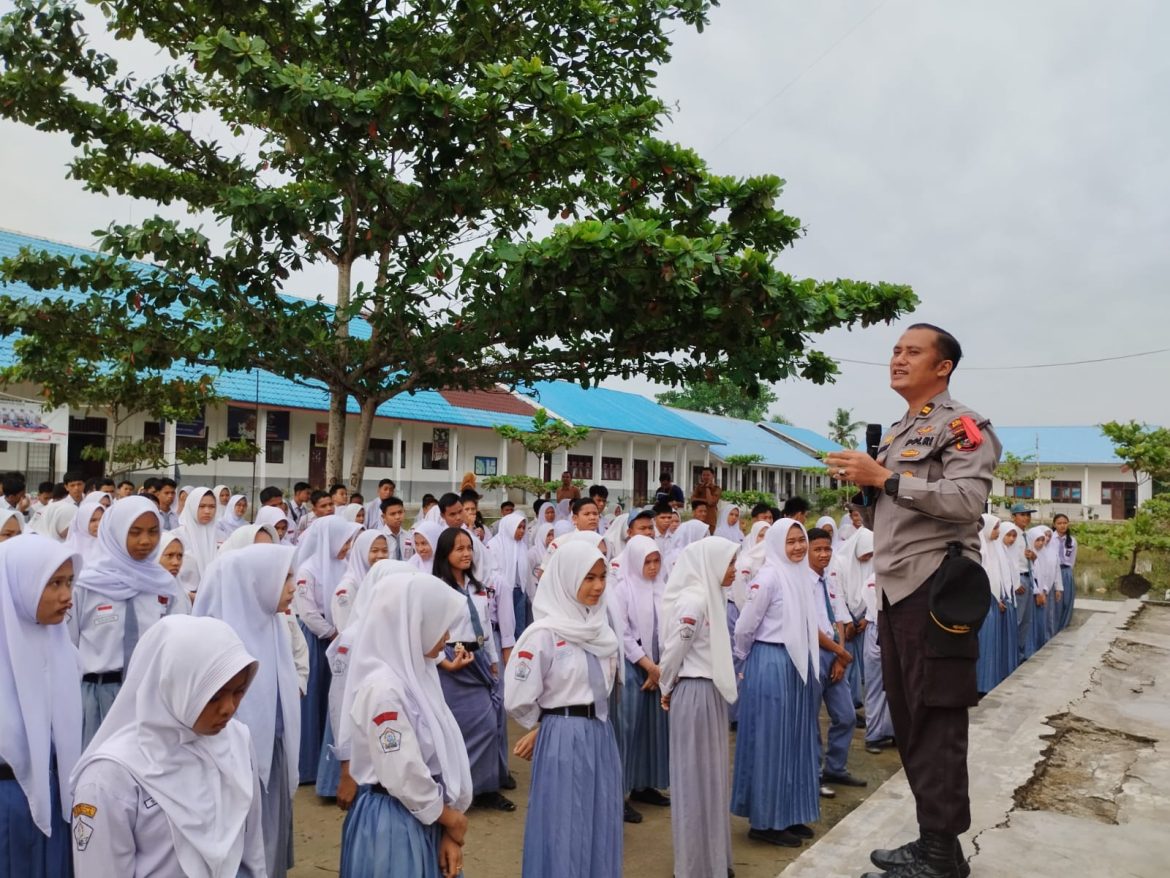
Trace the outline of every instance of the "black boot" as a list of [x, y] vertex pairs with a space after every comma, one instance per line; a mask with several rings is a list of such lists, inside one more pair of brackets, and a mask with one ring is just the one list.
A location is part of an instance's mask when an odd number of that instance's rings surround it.
[[876, 850], [871, 853], [871, 861], [880, 868], [888, 870], [884, 873], [865, 873], [861, 878], [966, 878], [970, 875], [971, 869], [964, 856], [957, 836], [938, 833], [923, 832], [920, 838], [892, 850]]

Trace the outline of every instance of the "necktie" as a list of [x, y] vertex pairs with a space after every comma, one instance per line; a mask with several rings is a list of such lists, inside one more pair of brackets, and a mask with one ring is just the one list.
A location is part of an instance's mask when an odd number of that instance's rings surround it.
[[393, 537], [395, 554], [395, 560], [402, 561], [402, 547], [401, 545], [402, 535], [400, 531], [398, 534], [392, 535]]
[[476, 607], [471, 594], [470, 589], [462, 590], [465, 595], [467, 601], [470, 619], [478, 643], [482, 646], [485, 641], [483, 627]]
[[124, 652], [123, 675], [127, 672], [131, 656], [137, 644], [139, 637], [139, 628], [135, 605], [135, 598], [130, 598], [124, 602], [125, 610], [123, 633], [123, 644]]
[[596, 716], [603, 721], [608, 719], [608, 694], [606, 690], [602, 669], [598, 657], [591, 652], [585, 651], [588, 673], [589, 684], [593, 694]]
[[828, 621], [833, 634], [833, 639], [836, 643], [838, 639], [838, 632], [834, 622], [834, 614], [828, 592], [826, 581], [822, 575], [818, 580], [821, 587], [826, 609]]
[[653, 622], [652, 641], [651, 645], [652, 649], [652, 659], [655, 664], [659, 664], [660, 658], [659, 629], [659, 623], [656, 603], [651, 595], [652, 605], [652, 618]]

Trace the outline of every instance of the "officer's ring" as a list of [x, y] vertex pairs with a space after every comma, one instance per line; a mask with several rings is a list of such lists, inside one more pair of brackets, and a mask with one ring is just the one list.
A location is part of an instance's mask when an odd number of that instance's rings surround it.
[[838, 469], [838, 476], [844, 477], [846, 474], [846, 469], [842, 467]]

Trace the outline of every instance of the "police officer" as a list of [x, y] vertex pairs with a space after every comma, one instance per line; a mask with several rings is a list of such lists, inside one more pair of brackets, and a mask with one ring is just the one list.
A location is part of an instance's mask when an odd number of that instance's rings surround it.
[[962, 878], [970, 874], [957, 837], [970, 827], [967, 762], [968, 708], [977, 703], [974, 658], [940, 657], [927, 646], [930, 580], [946, 556], [948, 542], [960, 540], [963, 556], [979, 561], [978, 531], [1001, 446], [985, 420], [949, 396], [949, 381], [962, 356], [960, 344], [948, 331], [926, 323], [908, 327], [895, 346], [890, 361], [890, 386], [908, 402], [907, 412], [882, 440], [876, 460], [862, 452], [844, 451], [827, 454], [825, 461], [834, 477], [867, 488], [873, 520], [882, 668], [899, 751], [916, 803], [920, 837], [897, 849], [872, 851], [871, 860], [886, 873], [866, 873], [866, 878]]

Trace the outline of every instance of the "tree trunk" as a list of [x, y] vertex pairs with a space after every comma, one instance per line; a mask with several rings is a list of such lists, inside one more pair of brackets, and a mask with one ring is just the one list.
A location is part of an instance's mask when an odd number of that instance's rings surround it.
[[[348, 396], [345, 390], [335, 386], [331, 388], [328, 443], [326, 467], [328, 486], [341, 481], [344, 467], [344, 453]], [[338, 262], [337, 297], [336, 308], [339, 313], [349, 308], [350, 300], [352, 263], [348, 257]], [[334, 319], [334, 333], [340, 349], [339, 358], [344, 365], [348, 366], [349, 319], [343, 316]]]
[[[377, 399], [367, 399], [361, 403], [360, 417], [354, 447], [351, 458], [349, 485], [350, 492], [360, 491], [364, 475], [368, 447], [375, 413], [380, 403]], [[398, 449], [394, 449], [394, 454], [398, 454]]]

